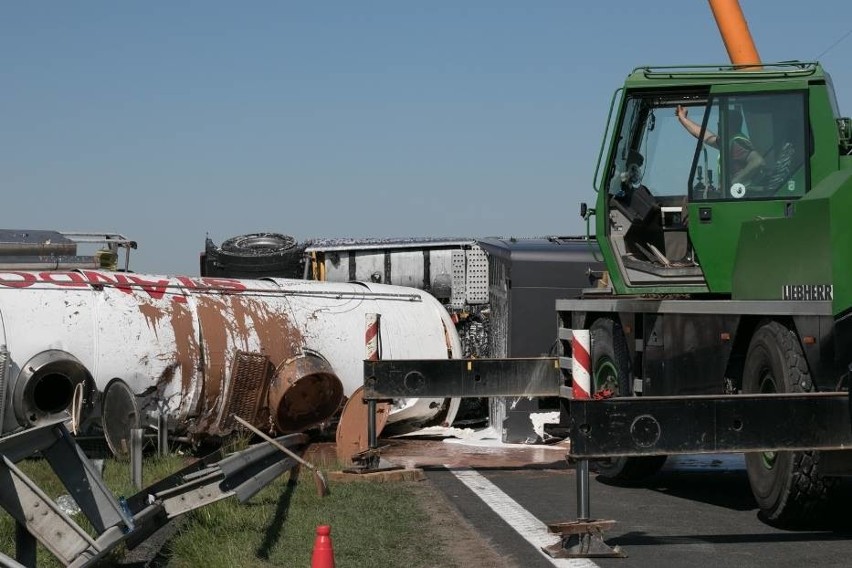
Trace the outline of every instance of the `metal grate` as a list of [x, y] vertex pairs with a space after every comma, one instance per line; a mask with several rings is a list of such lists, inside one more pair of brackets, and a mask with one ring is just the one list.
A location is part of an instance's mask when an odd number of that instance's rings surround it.
[[261, 353], [237, 351], [231, 369], [227, 400], [223, 406], [227, 409], [220, 419], [220, 429], [229, 430], [235, 428], [234, 413], [250, 422], [254, 422], [266, 393], [269, 378], [273, 368], [267, 356]]
[[450, 303], [452, 308], [460, 309], [464, 307], [466, 298], [466, 258], [464, 250], [453, 250], [451, 258], [452, 284]]
[[479, 304], [483, 304], [489, 302], [489, 291], [488, 287], [489, 283], [488, 257], [484, 250], [477, 246], [473, 246], [467, 253], [466, 290], [467, 303], [472, 305]]

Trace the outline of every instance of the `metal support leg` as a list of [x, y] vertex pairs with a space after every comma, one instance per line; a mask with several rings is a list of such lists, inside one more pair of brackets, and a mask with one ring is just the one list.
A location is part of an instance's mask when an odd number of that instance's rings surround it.
[[16, 521], [15, 541], [16, 545], [16, 559], [20, 564], [29, 568], [36, 568], [37, 562], [37, 540], [27, 529], [26, 525]]
[[392, 470], [403, 469], [402, 466], [392, 464], [382, 458], [381, 459], [377, 437], [377, 400], [367, 400], [367, 431], [368, 449], [352, 456], [354, 466], [343, 470], [346, 473], [372, 473], [380, 471], [388, 471]]
[[611, 547], [604, 542], [603, 532], [616, 524], [614, 520], [597, 520], [591, 519], [590, 510], [590, 480], [589, 461], [585, 459], [577, 461], [576, 467], [577, 520], [566, 522], [549, 524], [548, 528], [551, 532], [560, 534], [560, 542], [541, 549], [552, 557], [559, 558], [627, 557], [627, 555], [617, 546]]
[[[375, 472], [381, 469], [402, 469], [398, 466], [389, 466], [380, 456], [378, 447], [377, 408], [377, 399], [365, 399], [367, 407], [367, 438], [368, 446], [366, 450], [352, 456], [354, 467], [345, 469], [344, 472], [351, 473], [360, 473]], [[367, 313], [366, 318], [365, 343], [366, 347], [366, 361], [379, 361], [381, 357], [381, 339], [380, 327], [381, 315], [376, 313]]]
[[375, 400], [367, 400], [368, 412], [368, 447], [370, 450], [374, 450], [378, 447], [376, 429], [376, 409], [377, 405]]
[[584, 459], [577, 462], [576, 477], [577, 501], [577, 517], [579, 521], [586, 521], [590, 519], [590, 506], [589, 481], [590, 477], [589, 470], [589, 461]]

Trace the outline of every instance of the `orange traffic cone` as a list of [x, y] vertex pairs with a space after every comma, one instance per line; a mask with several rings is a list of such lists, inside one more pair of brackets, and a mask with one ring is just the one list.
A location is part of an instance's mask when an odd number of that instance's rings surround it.
[[335, 564], [331, 536], [330, 538], [331, 527], [327, 525], [322, 525], [317, 527], [314, 547], [312, 555], [311, 568], [334, 568]]

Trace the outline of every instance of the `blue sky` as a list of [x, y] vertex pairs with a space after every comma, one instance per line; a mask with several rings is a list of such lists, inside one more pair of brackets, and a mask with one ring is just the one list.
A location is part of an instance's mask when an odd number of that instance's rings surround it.
[[[579, 201], [593, 201], [592, 178], [612, 93], [635, 65], [721, 64], [728, 59], [707, 3], [702, 0], [625, 2], [535, 1], [361, 1], [298, 2], [3, 2], [0, 6], [0, 182], [5, 199], [1, 227], [120, 232], [140, 242], [131, 267], [140, 272], [198, 274], [198, 257], [207, 234], [217, 243], [244, 232], [275, 231], [296, 237], [529, 236], [580, 234], [585, 230], [577, 212]], [[813, 60], [852, 29], [852, 1], [816, 0], [810, 2], [740, 0], [763, 61]], [[842, 113], [852, 115], [852, 35], [819, 58], [832, 73]]]

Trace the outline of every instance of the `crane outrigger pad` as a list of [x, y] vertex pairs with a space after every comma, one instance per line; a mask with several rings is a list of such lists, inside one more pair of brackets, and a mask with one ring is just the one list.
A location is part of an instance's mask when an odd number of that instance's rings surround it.
[[618, 545], [611, 547], [604, 542], [603, 532], [613, 527], [615, 520], [593, 520], [589, 519], [548, 524], [548, 530], [553, 533], [559, 533], [561, 538], [560, 542], [541, 548], [545, 553], [554, 558], [601, 558], [605, 557], [624, 558], [628, 556]]

